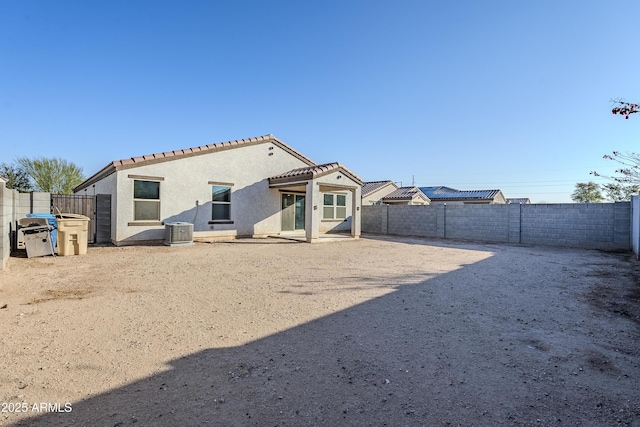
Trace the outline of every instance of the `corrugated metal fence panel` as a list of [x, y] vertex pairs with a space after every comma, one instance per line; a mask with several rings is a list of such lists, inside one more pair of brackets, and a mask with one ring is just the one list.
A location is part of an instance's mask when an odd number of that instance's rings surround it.
[[96, 205], [96, 237], [95, 239], [96, 243], [111, 243], [111, 194], [98, 194], [96, 198], [97, 207]]
[[83, 215], [89, 217], [88, 242], [91, 243], [95, 243], [96, 225], [96, 196], [78, 195], [56, 195], [52, 194], [51, 197], [52, 214], [65, 213], [70, 213]]

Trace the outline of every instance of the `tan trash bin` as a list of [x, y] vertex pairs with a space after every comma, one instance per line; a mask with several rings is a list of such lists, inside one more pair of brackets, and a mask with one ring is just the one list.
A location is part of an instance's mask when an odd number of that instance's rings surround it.
[[82, 255], [87, 254], [88, 238], [88, 222], [91, 219], [83, 215], [67, 213], [61, 213], [56, 215], [58, 230], [57, 243], [59, 256]]

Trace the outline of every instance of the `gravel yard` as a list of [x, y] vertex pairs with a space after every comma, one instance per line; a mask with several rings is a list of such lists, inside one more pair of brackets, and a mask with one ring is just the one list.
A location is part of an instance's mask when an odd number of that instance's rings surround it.
[[85, 257], [10, 258], [7, 270], [0, 272], [1, 341], [0, 364], [0, 425], [59, 426], [339, 426], [473, 426], [591, 426], [640, 425], [640, 263], [629, 254], [558, 248], [367, 236], [358, 240], [310, 244], [273, 239], [210, 243], [200, 242], [188, 247], [93, 247]]

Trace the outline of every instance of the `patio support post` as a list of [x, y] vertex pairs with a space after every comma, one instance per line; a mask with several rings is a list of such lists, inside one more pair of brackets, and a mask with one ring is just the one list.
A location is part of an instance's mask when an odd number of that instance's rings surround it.
[[322, 209], [322, 200], [320, 200], [320, 191], [318, 183], [316, 180], [311, 179], [308, 183], [306, 187], [305, 223], [306, 241], [311, 243], [317, 240], [319, 236], [319, 228]]
[[362, 187], [358, 186], [352, 190], [352, 211], [351, 232], [351, 236], [355, 238], [359, 238], [361, 233], [361, 188]]

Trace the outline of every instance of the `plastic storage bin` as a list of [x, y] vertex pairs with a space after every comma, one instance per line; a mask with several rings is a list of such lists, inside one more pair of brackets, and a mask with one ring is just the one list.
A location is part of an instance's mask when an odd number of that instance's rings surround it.
[[58, 230], [58, 256], [83, 255], [87, 253], [88, 239], [88, 222], [91, 219], [83, 215], [67, 213], [56, 214]]

